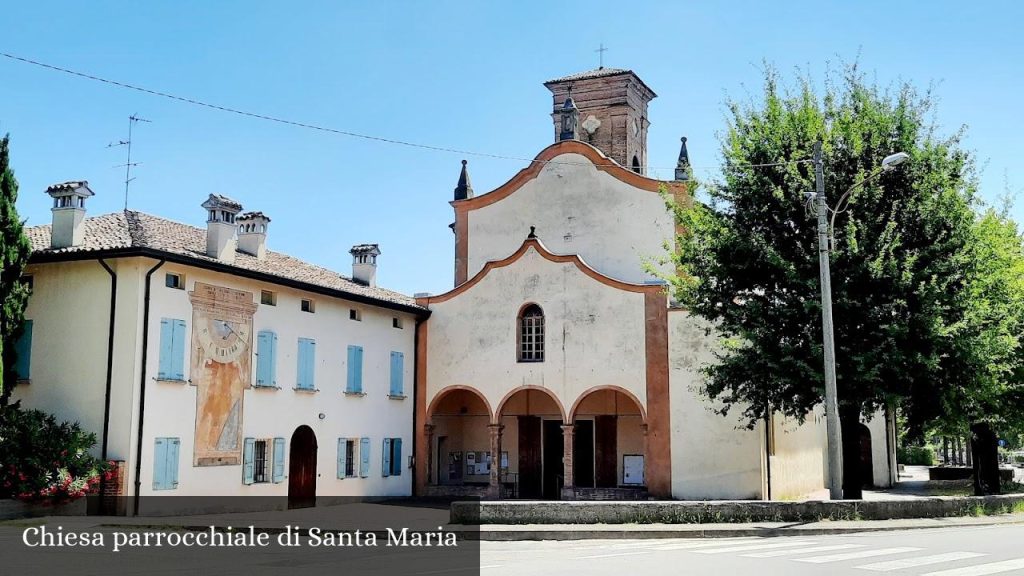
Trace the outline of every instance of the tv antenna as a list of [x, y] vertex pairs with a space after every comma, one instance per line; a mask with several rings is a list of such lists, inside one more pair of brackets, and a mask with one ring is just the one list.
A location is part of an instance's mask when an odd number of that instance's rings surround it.
[[132, 114], [129, 118], [129, 124], [127, 140], [122, 140], [109, 144], [107, 147], [125, 146], [127, 150], [127, 158], [125, 164], [115, 166], [115, 168], [123, 167], [126, 169], [125, 182], [125, 194], [124, 209], [127, 210], [128, 206], [129, 183], [135, 178], [131, 177], [131, 171], [132, 167], [140, 165], [140, 162], [132, 162], [131, 157], [132, 135], [132, 130], [135, 123], [140, 122], [150, 123], [151, 121], [140, 117], [136, 114]]

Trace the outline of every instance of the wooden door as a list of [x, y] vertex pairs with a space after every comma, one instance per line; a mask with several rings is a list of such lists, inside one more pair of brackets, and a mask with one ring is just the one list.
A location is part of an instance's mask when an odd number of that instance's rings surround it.
[[574, 486], [584, 488], [591, 488], [595, 486], [595, 453], [594, 420], [576, 420], [573, 438], [573, 478]]
[[288, 502], [289, 508], [298, 508], [315, 506], [316, 492], [316, 477], [317, 443], [313, 430], [304, 425], [297, 428], [291, 438], [290, 444]]
[[542, 496], [541, 455], [541, 418], [536, 416], [518, 416], [519, 484], [518, 497], [528, 499], [538, 499]]
[[564, 465], [563, 461], [564, 449], [564, 440], [561, 426], [562, 420], [543, 420], [543, 467], [542, 474], [543, 478], [542, 497], [550, 500], [560, 499], [564, 476]]
[[595, 458], [596, 462], [595, 467], [596, 486], [600, 488], [611, 488], [617, 486], [617, 417], [613, 415], [601, 415], [595, 417]]

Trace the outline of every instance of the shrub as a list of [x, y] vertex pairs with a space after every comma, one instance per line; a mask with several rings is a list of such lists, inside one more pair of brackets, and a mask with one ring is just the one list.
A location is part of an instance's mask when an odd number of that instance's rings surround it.
[[100, 482], [100, 476], [108, 469], [104, 463], [87, 452], [96, 442], [96, 434], [84, 432], [77, 423], [60, 422], [53, 416], [37, 410], [23, 410], [16, 406], [8, 406], [0, 409], [0, 498], [15, 498], [20, 500], [56, 504], [70, 501], [85, 495]]
[[898, 448], [897, 453], [897, 461], [901, 464], [910, 465], [933, 466], [936, 459], [934, 450], [929, 446], [908, 446]]

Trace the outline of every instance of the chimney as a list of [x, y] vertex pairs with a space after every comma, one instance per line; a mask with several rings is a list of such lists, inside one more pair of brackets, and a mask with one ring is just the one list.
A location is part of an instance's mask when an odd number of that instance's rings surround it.
[[236, 218], [238, 234], [238, 250], [262, 260], [266, 254], [266, 243], [267, 229], [271, 219], [260, 212], [245, 212]]
[[356, 282], [371, 287], [376, 287], [376, 258], [381, 253], [377, 244], [363, 244], [359, 245], [355, 245], [350, 251], [353, 257], [353, 264], [352, 279]]
[[236, 228], [235, 220], [242, 207], [239, 203], [225, 196], [210, 194], [208, 199], [201, 205], [208, 211], [207, 232], [207, 244], [206, 255], [224, 262], [230, 263], [234, 261], [236, 246], [235, 236]]
[[85, 199], [95, 194], [88, 188], [88, 181], [70, 181], [62, 183], [51, 185], [45, 191], [53, 198], [51, 236], [51, 248], [64, 248], [82, 245], [85, 238], [85, 230], [84, 221], [86, 210], [84, 205]]

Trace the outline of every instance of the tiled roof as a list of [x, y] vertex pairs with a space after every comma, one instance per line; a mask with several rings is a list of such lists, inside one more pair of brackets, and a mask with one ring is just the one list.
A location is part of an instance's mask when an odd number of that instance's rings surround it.
[[573, 74], [547, 81], [545, 84], [549, 83], [570, 81], [611, 76], [626, 73], [631, 73], [631, 71], [623, 69], [601, 67], [596, 69]]
[[236, 252], [234, 263], [226, 264], [206, 255], [206, 229], [200, 228], [135, 211], [126, 211], [85, 218], [85, 241], [79, 246], [51, 249], [51, 225], [43, 225], [25, 228], [35, 254], [59, 256], [120, 249], [145, 248], [193, 260], [199, 265], [206, 263], [218, 263], [246, 271], [278, 277], [282, 279], [399, 305], [419, 308], [412, 297], [382, 288], [365, 286], [326, 268], [314, 265], [284, 254], [268, 250], [263, 260], [242, 252]]

